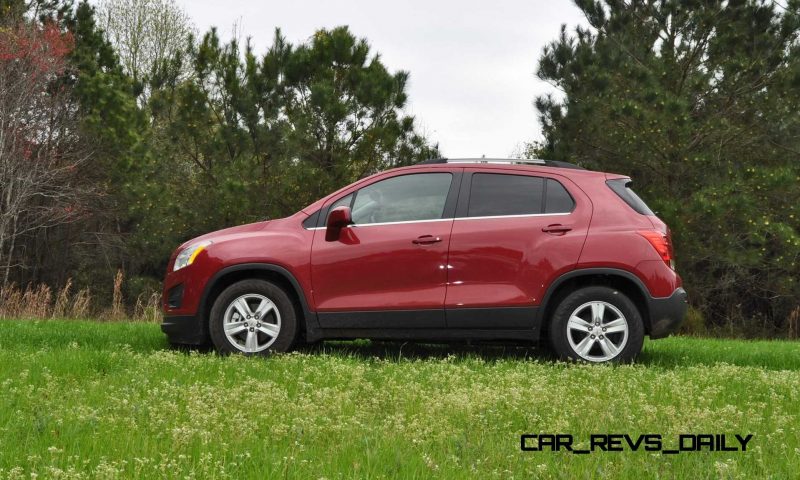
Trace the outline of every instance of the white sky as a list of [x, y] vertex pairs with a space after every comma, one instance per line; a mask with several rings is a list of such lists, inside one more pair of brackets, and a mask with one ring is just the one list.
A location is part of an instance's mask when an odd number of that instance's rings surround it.
[[236, 30], [242, 41], [250, 36], [256, 52], [262, 55], [272, 42], [275, 27], [280, 27], [289, 42], [295, 44], [307, 40], [316, 29], [347, 25], [357, 37], [365, 37], [391, 71], [402, 69], [410, 72], [408, 113], [414, 115], [419, 128], [431, 141], [439, 143], [442, 154], [447, 157], [508, 157], [521, 142], [541, 138], [533, 100], [537, 94], [555, 90], [535, 77], [536, 63], [544, 45], [557, 37], [561, 24], [566, 23], [571, 31], [578, 24], [586, 24], [583, 16], [570, 0], [511, 0], [507, 1], [445, 0], [411, 0], [390, 2], [379, 0], [287, 0], [283, 1], [209, 0], [178, 0], [193, 20], [200, 33], [215, 25], [225, 40]]

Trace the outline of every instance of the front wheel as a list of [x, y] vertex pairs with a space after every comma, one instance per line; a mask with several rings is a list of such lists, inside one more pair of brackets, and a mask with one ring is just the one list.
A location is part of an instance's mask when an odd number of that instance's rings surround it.
[[297, 317], [292, 301], [282, 288], [268, 281], [252, 279], [240, 281], [226, 288], [217, 298], [210, 313], [210, 335], [215, 346], [220, 353], [242, 353], [248, 355], [263, 355], [269, 352], [286, 352], [292, 348], [297, 334]]
[[563, 359], [579, 360], [598, 363], [607, 362], [630, 362], [641, 352], [644, 335], [643, 323], [639, 311], [629, 298], [617, 290], [607, 287], [593, 286], [579, 289], [566, 296], [557, 307], [553, 315], [550, 330], [550, 341], [555, 352]]

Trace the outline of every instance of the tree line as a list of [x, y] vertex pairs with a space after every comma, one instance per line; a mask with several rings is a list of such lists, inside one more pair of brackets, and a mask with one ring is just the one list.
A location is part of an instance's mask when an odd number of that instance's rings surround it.
[[694, 309], [690, 318], [700, 326], [756, 334], [796, 334], [800, 311], [800, 43], [800, 1], [777, 2], [766, 0], [705, 1], [653, 0], [575, 0], [590, 25], [570, 32], [563, 26], [559, 37], [546, 47], [538, 62], [538, 76], [558, 88], [560, 95], [542, 95], [534, 101], [543, 128], [543, 142], [529, 145], [529, 153], [633, 176], [635, 189], [672, 229], [679, 272], [683, 275]]
[[119, 268], [126, 272], [126, 298], [135, 299], [143, 292], [157, 290], [171, 251], [183, 241], [211, 230], [290, 214], [334, 189], [377, 171], [438, 156], [437, 150], [419, 132], [412, 117], [404, 113], [408, 72], [388, 70], [367, 42], [344, 27], [316, 31], [306, 42], [291, 45], [278, 30], [265, 54], [256, 53], [249, 41], [223, 41], [215, 29], [198, 36], [187, 15], [170, 0], [107, 0], [98, 6], [61, 0], [0, 0], [0, 200], [0, 279], [1, 283], [62, 285], [70, 279], [78, 288], [92, 287], [102, 301], [111, 299], [111, 281]]
[[[170, 0], [102, 0], [97, 6], [65, 0], [0, 0], [0, 283], [61, 285], [70, 280], [79, 288], [92, 287], [100, 302], [111, 300], [111, 280], [120, 269], [126, 272], [125, 299], [158, 289], [171, 250], [188, 238], [227, 226], [288, 215], [330, 191], [376, 171], [439, 156], [438, 147], [430, 143], [405, 111], [409, 73], [388, 70], [367, 42], [345, 27], [318, 30], [302, 43], [290, 44], [278, 29], [267, 51], [259, 54], [248, 41], [223, 41], [215, 29], [199, 34], [186, 14]], [[630, 174], [639, 193], [672, 228], [679, 270], [691, 295], [691, 328], [757, 335], [796, 335], [800, 306], [800, 201], [800, 57], [798, 53], [800, 1], [575, 0], [589, 26], [563, 29], [536, 61], [537, 75], [558, 91], [535, 99], [543, 140], [528, 144], [523, 155], [569, 161], [600, 170]]]

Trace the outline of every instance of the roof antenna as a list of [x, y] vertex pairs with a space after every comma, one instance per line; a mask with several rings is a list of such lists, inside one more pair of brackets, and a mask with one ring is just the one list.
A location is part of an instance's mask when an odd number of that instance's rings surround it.
[[484, 159], [486, 158], [486, 156], [484, 153], [481, 158]]

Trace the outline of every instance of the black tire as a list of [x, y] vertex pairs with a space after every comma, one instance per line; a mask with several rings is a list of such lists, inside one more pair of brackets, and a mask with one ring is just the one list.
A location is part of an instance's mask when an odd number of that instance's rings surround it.
[[[209, 320], [209, 330], [212, 341], [218, 352], [222, 354], [237, 353], [242, 353], [246, 355], [266, 355], [272, 352], [286, 352], [292, 349], [297, 338], [298, 328], [297, 312], [289, 295], [279, 286], [268, 281], [257, 279], [249, 279], [237, 282], [226, 288], [216, 299], [211, 310]], [[246, 295], [259, 295], [267, 298], [274, 304], [277, 314], [269, 312], [269, 318], [264, 323], [274, 323], [278, 314], [280, 319], [280, 326], [277, 336], [272, 340], [262, 332], [256, 334], [262, 339], [264, 344], [271, 342], [265, 349], [255, 352], [247, 352], [239, 348], [229, 339], [224, 330], [225, 316], [227, 310], [235, 300]], [[248, 321], [249, 327], [239, 335], [248, 335], [247, 330], [254, 332], [255, 316], [252, 322]]]
[[[635, 305], [628, 297], [618, 290], [601, 286], [591, 286], [579, 289], [565, 296], [557, 306], [552, 316], [549, 331], [550, 342], [554, 351], [560, 359], [580, 361], [626, 363], [635, 359], [642, 349], [644, 336], [644, 328], [641, 314]], [[593, 312], [590, 302], [603, 303], [603, 314], [606, 322], [619, 316], [627, 323], [627, 337], [621, 332], [603, 333], [603, 321], [598, 327], [592, 318]], [[579, 313], [579, 318], [583, 319], [588, 318], [587, 324], [590, 331], [568, 330], [568, 323], [573, 313]], [[587, 340], [587, 345], [591, 344], [590, 350], [582, 355], [571, 345], [569, 335], [578, 348], [583, 340], [589, 337], [594, 340]], [[611, 358], [604, 359], [600, 357], [611, 356], [606, 349], [613, 347], [616, 351]], [[576, 312], [581, 306], [584, 310]], [[609, 308], [604, 305], [610, 305], [615, 308]], [[604, 338], [602, 346], [600, 338]], [[589, 309], [588, 317], [585, 312]]]
[[538, 357], [545, 360], [549, 360], [558, 359], [558, 355], [554, 351], [551, 342], [549, 338], [549, 334], [545, 333], [546, 337], [540, 338], [538, 342], [535, 346], [535, 352]]

